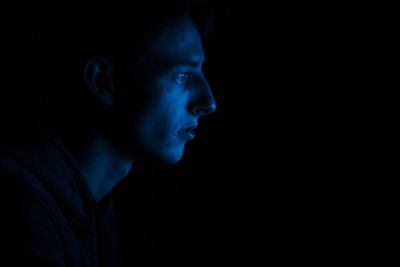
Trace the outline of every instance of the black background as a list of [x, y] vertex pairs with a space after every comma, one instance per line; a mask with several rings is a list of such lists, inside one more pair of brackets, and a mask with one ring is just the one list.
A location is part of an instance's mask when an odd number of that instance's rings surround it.
[[275, 3], [247, 2], [217, 3], [215, 29], [206, 47], [207, 61], [205, 70], [218, 104], [217, 112], [201, 121], [197, 139], [188, 145], [184, 159], [174, 167], [145, 164], [134, 166], [131, 174], [117, 188], [118, 206], [120, 211], [121, 229], [127, 264], [139, 266], [225, 266], [236, 264], [247, 266], [271, 263], [314, 263], [323, 265], [340, 262], [351, 255], [355, 259], [355, 252], [361, 243], [359, 233], [362, 224], [358, 216], [357, 195], [360, 156], [364, 152], [358, 129], [361, 114], [358, 95], [362, 88], [363, 46], [360, 40], [360, 18], [358, 1], [279, 1]]
[[[144, 163], [135, 165], [128, 177], [117, 186], [115, 193], [118, 207], [125, 266], [224, 266], [239, 264], [243, 266], [295, 263], [324, 265], [342, 262], [350, 256], [356, 258], [355, 251], [364, 240], [360, 238], [363, 221], [359, 214], [359, 181], [361, 162], [366, 151], [359, 127], [363, 122], [363, 104], [360, 96], [369, 78], [364, 76], [365, 49], [360, 36], [360, 20], [359, 1], [258, 1], [216, 2], [215, 29], [207, 44], [205, 71], [217, 101], [217, 112], [201, 120], [196, 139], [188, 144], [182, 161], [172, 166]], [[24, 66], [33, 66], [41, 57], [24, 40], [24, 36], [16, 25], [24, 29], [26, 24], [17, 22], [20, 15], [4, 24], [10, 33], [4, 48], [4, 63], [13, 74], [3, 81], [2, 88], [10, 88], [9, 84], [29, 84], [29, 79], [21, 77], [19, 69], [28, 73]], [[1, 111], [8, 109], [6, 97], [2, 97]], [[31, 88], [34, 95], [36, 84]]]

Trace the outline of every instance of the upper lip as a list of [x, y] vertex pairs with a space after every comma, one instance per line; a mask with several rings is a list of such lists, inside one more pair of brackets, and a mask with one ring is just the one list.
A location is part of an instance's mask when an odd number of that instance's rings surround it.
[[198, 126], [198, 124], [196, 123], [192, 123], [184, 127], [180, 130], [180, 132], [184, 131], [195, 130]]

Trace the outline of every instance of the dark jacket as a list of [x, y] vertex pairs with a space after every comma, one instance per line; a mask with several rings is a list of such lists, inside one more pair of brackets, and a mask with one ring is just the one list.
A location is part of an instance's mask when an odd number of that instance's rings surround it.
[[71, 154], [54, 132], [41, 124], [33, 124], [14, 131], [2, 132], [0, 148], [0, 191], [1, 224], [0, 232], [2, 252], [0, 266], [50, 266], [59, 267], [64, 266], [83, 267], [96, 266], [101, 267], [118, 266], [119, 255], [112, 194], [107, 195], [99, 203], [95, 203], [88, 189], [81, 178], [78, 167]]

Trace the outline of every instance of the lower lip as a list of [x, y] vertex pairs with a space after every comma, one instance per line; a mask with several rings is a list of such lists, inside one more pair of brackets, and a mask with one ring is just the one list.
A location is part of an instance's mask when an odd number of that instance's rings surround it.
[[195, 132], [192, 130], [184, 130], [179, 132], [180, 137], [181, 137], [186, 140], [189, 141], [194, 139], [195, 137]]

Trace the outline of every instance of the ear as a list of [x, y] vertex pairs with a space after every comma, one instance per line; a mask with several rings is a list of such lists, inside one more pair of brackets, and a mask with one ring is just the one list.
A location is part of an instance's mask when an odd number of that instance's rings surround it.
[[87, 61], [85, 67], [84, 74], [85, 80], [89, 88], [104, 104], [108, 105], [112, 105], [114, 101], [114, 88], [112, 78], [111, 76], [112, 70], [110, 63], [104, 58], [100, 57], [94, 57]]

